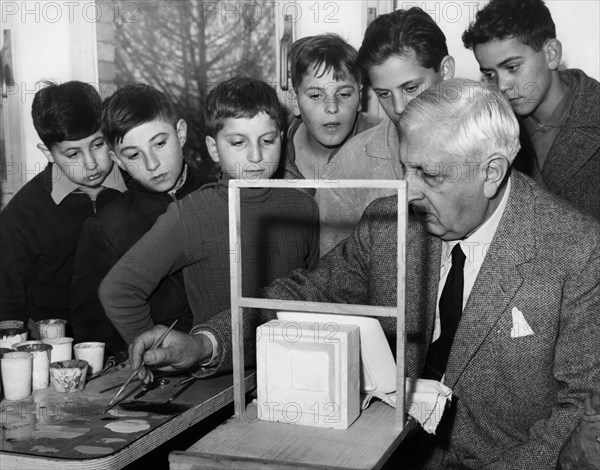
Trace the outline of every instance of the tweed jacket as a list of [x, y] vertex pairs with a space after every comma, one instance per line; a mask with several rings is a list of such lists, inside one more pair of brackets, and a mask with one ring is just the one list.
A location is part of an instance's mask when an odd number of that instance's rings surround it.
[[569, 117], [556, 137], [548, 153], [546, 161], [540, 173], [533, 150], [522, 129], [522, 150], [516, 159], [520, 160], [515, 164], [530, 167], [528, 172], [537, 181], [543, 184], [552, 192], [568, 200], [580, 210], [600, 219], [600, 83], [577, 69], [563, 70], [559, 73], [572, 75], [579, 83]]
[[[560, 447], [582, 414], [584, 398], [600, 378], [600, 225], [590, 217], [581, 214], [522, 174], [513, 170], [511, 190], [506, 208], [465, 307], [450, 354], [444, 382], [454, 390], [454, 418], [449, 431], [447, 447], [434, 445], [425, 468], [506, 469], [541, 470], [554, 469]], [[268, 298], [392, 306], [396, 300], [396, 197], [377, 199], [369, 206], [354, 233], [323, 258], [314, 271], [298, 270], [272, 284], [262, 293]], [[408, 227], [406, 258], [406, 371], [408, 376], [419, 377], [423, 369], [433, 330], [440, 270], [441, 241], [425, 232], [417, 221], [411, 220]], [[215, 371], [231, 368], [231, 325], [226, 312], [200, 327], [216, 334], [223, 348], [221, 362]], [[534, 334], [521, 337], [512, 337], [514, 308], [522, 312]], [[250, 339], [255, 325], [269, 318], [264, 312], [245, 312], [244, 336]], [[391, 345], [395, 340], [394, 319], [381, 318], [382, 326]], [[247, 340], [247, 357], [253, 357], [253, 341]]]

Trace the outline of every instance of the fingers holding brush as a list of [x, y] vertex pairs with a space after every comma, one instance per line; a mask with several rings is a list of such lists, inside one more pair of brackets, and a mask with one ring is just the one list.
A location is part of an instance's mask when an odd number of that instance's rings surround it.
[[152, 378], [149, 368], [158, 368], [165, 371], [185, 370], [197, 364], [199, 359], [206, 354], [201, 349], [204, 344], [200, 338], [175, 330], [170, 331], [164, 338], [160, 347], [154, 347], [167, 329], [163, 326], [157, 326], [145, 332], [136, 338], [129, 348], [130, 359], [132, 370], [139, 369], [137, 377], [147, 384]]

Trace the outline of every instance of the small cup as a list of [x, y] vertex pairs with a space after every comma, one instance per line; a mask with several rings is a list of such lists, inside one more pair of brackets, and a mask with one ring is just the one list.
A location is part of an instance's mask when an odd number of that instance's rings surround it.
[[7, 320], [5, 321], [0, 321], [0, 330], [3, 329], [11, 329], [13, 328], [24, 329], [24, 322], [19, 320]]
[[64, 361], [72, 359], [72, 344], [75, 339], [68, 337], [63, 337], [52, 341], [48, 340], [43, 340], [42, 343], [48, 344], [52, 346], [50, 362]]
[[50, 376], [52, 385], [57, 392], [67, 392], [67, 393], [84, 390], [83, 389], [85, 385], [88, 367], [88, 363], [83, 360], [69, 360], [65, 361], [61, 361], [50, 363]]
[[42, 320], [36, 322], [39, 334], [41, 340], [47, 340], [51, 342], [56, 340], [65, 336], [65, 326], [68, 320], [60, 319], [48, 319]]
[[88, 374], [91, 378], [102, 371], [104, 360], [105, 343], [101, 342], [82, 342], [74, 345], [74, 353], [76, 358], [87, 361], [89, 365]]
[[33, 355], [28, 352], [13, 352], [5, 353], [0, 360], [1, 365], [2, 381], [4, 392], [4, 397], [8, 400], [14, 401], [29, 397], [31, 393], [33, 360]]
[[7, 328], [3, 329], [0, 329], [0, 348], [11, 348], [16, 343], [22, 342], [27, 340], [28, 336], [27, 330], [23, 328]]
[[40, 343], [33, 342], [33, 344], [23, 344], [16, 347], [17, 351], [28, 352], [33, 354], [32, 385], [32, 390], [39, 390], [47, 388], [49, 385], [49, 372], [51, 345], [39, 342]]
[[[14, 350], [12, 349], [4, 348], [0, 348], [0, 360], [5, 353], [14, 352]], [[0, 384], [1, 382], [1, 370], [0, 372]], [[0, 393], [1, 391], [1, 386], [0, 388]], [[1, 412], [0, 415], [2, 414]]]

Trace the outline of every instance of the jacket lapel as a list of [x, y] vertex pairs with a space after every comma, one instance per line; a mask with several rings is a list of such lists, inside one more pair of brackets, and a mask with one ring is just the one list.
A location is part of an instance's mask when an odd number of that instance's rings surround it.
[[534, 219], [531, 189], [524, 177], [517, 172], [513, 172], [511, 178], [511, 189], [505, 210], [495, 235], [489, 248], [468, 300], [455, 336], [446, 372], [445, 383], [451, 387], [455, 385], [473, 357], [489, 335], [524, 281], [518, 267], [535, 256], [535, 241], [532, 234], [536, 231], [532, 226]]

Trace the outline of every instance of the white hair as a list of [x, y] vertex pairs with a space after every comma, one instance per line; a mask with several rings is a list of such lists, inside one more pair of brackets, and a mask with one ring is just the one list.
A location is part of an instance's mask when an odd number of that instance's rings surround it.
[[400, 121], [401, 134], [409, 134], [413, 129], [425, 127], [431, 130], [432, 136], [446, 138], [444, 150], [452, 155], [460, 155], [466, 159], [473, 158], [478, 161], [495, 154], [503, 155], [511, 164], [520, 148], [518, 121], [507, 99], [492, 85], [466, 79], [456, 78], [443, 81], [426, 90], [408, 104], [402, 114]]

